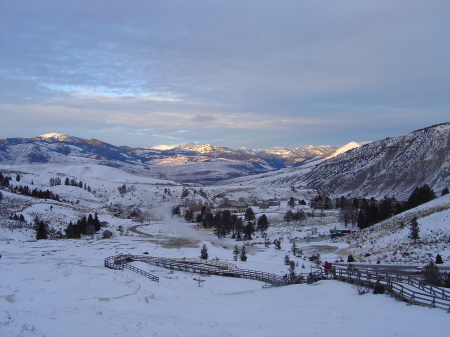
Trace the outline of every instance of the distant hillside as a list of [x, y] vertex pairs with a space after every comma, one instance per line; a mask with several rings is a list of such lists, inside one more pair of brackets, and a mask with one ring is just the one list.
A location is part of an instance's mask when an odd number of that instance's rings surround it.
[[151, 148], [141, 148], [119, 147], [94, 139], [85, 139], [56, 133], [52, 133], [31, 138], [10, 138], [0, 139], [0, 164], [13, 165], [55, 163], [79, 163], [103, 165], [122, 169], [129, 172], [155, 178], [167, 179], [187, 183], [211, 184], [221, 180], [273, 171], [291, 165], [298, 165], [314, 157], [324, 158], [335, 150], [335, 147], [319, 146], [306, 146], [301, 152], [299, 148], [291, 150], [287, 149], [280, 152], [269, 150], [260, 150], [260, 154], [242, 151], [235, 151], [223, 146], [206, 144], [198, 145], [191, 143], [174, 146], [166, 146], [162, 145]]
[[415, 131], [403, 136], [388, 138], [356, 148], [322, 162], [303, 177], [301, 182], [305, 187], [329, 192], [335, 194], [382, 197], [387, 194], [402, 199], [407, 198], [415, 187], [427, 184], [437, 192], [450, 185], [450, 122]]
[[388, 138], [361, 146], [356, 143], [348, 143], [325, 160], [313, 161], [306, 165], [296, 168], [289, 168], [250, 177], [244, 177], [222, 182], [220, 184], [239, 184], [253, 186], [293, 186], [321, 191], [336, 196], [353, 196], [382, 198], [386, 195], [393, 196], [400, 200], [407, 198], [415, 187], [427, 184], [439, 194], [442, 189], [450, 185], [450, 123], [444, 123], [415, 131], [403, 136]]

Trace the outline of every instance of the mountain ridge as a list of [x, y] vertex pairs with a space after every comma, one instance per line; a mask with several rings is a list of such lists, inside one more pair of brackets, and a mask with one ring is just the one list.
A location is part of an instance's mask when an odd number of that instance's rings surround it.
[[272, 172], [256, 176], [239, 178], [231, 181], [223, 181], [219, 184], [240, 184], [252, 186], [271, 186], [304, 188], [335, 196], [368, 197], [382, 198], [386, 195], [402, 200], [406, 200], [414, 188], [426, 184], [438, 191], [450, 186], [450, 121], [420, 129], [401, 136], [387, 138], [350, 149], [342, 153], [314, 163], [310, 166], [304, 166]]
[[[162, 178], [187, 183], [195, 183], [208, 184], [225, 179], [273, 171], [291, 165], [297, 165], [318, 155], [323, 157], [334, 151], [334, 147], [323, 147], [306, 146], [311, 153], [305, 155], [305, 151], [297, 156], [293, 150], [288, 157], [267, 151], [259, 155], [237, 151], [221, 145], [187, 143], [175, 146], [164, 146], [160, 145], [152, 148], [133, 148], [126, 146], [118, 147], [96, 139], [88, 139], [56, 133], [50, 133], [30, 138], [6, 138], [0, 139], [0, 164], [27, 164], [76, 162], [97, 164], [121, 168], [129, 172], [145, 175], [156, 178]], [[316, 147], [316, 152], [312, 153]]]

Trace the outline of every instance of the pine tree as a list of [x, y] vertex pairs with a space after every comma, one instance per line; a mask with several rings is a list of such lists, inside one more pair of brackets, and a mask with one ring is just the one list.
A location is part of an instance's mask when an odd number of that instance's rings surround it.
[[415, 244], [420, 237], [419, 234], [420, 231], [419, 226], [417, 219], [417, 217], [414, 217], [411, 222], [409, 226], [410, 231], [409, 238], [414, 240]]
[[269, 225], [268, 223], [268, 219], [266, 215], [264, 214], [262, 214], [258, 219], [257, 226], [257, 230], [260, 230], [261, 232], [261, 234], [268, 229]]
[[246, 250], [244, 245], [241, 250], [240, 260], [245, 262], [247, 259]]
[[44, 221], [40, 220], [37, 218], [35, 218], [34, 223], [34, 227], [36, 234], [36, 239], [38, 240], [43, 239], [47, 239], [48, 237], [48, 226]]
[[288, 204], [292, 210], [295, 206], [295, 199], [294, 197], [290, 197]]
[[435, 260], [435, 264], [442, 264], [444, 263], [442, 259], [442, 256], [439, 254], [438, 253]]
[[426, 282], [436, 286], [440, 286], [442, 282], [441, 277], [439, 270], [439, 268], [432, 262], [429, 263], [429, 264], [424, 267], [423, 275], [424, 279]]
[[254, 229], [254, 223], [250, 221], [249, 221], [245, 227], [244, 232], [244, 239], [247, 240], [252, 240], [252, 234], [253, 234], [255, 230]]
[[274, 243], [275, 247], [275, 249], [280, 250], [281, 250], [281, 242], [279, 240], [275, 239], [273, 243]]
[[201, 250], [201, 253], [200, 258], [206, 260], [208, 259], [208, 255], [207, 246], [204, 244]]
[[289, 266], [289, 278], [291, 283], [296, 283], [296, 276], [295, 263], [294, 261], [290, 261]]
[[94, 219], [94, 223], [95, 231], [98, 232], [101, 228], [101, 224], [98, 218], [98, 214], [96, 213], [95, 212]]
[[291, 261], [289, 256], [287, 253], [284, 258], [284, 264], [286, 265], [290, 265]]
[[298, 249], [296, 244], [294, 240], [291, 247], [291, 252], [292, 252], [295, 257], [297, 254]]
[[246, 212], [245, 213], [244, 217], [246, 221], [251, 221], [256, 219], [254, 212], [252, 208], [247, 208]]

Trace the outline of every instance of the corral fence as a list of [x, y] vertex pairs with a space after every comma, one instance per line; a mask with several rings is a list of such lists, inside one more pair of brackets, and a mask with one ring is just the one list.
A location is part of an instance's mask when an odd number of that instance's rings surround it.
[[127, 268], [151, 279], [155, 281], [159, 281], [158, 277], [129, 264], [129, 262], [138, 261], [144, 262], [153, 265], [175, 270], [197, 273], [251, 279], [258, 280], [267, 283], [263, 288], [275, 287], [301, 283], [312, 283], [321, 279], [334, 277], [332, 273], [325, 273], [319, 270], [315, 272], [298, 274], [291, 276], [285, 275], [281, 276], [271, 273], [246, 269], [242, 269], [231, 263], [212, 260], [195, 259], [187, 258], [168, 258], [154, 257], [143, 255], [120, 254], [120, 255], [109, 257], [105, 259], [105, 266], [109, 268], [121, 270]]

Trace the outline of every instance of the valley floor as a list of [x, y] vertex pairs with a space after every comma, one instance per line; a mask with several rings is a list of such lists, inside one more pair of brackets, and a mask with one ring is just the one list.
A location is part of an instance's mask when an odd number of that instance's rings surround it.
[[[449, 316], [444, 310], [410, 306], [387, 295], [358, 294], [356, 287], [338, 281], [324, 280], [312, 285], [294, 285], [276, 288], [262, 289], [263, 283], [258, 281], [202, 275], [199, 288], [199, 275], [168, 270], [138, 262], [133, 262], [139, 267], [160, 277], [160, 282], [156, 283], [128, 270], [120, 271], [104, 268], [104, 258], [121, 253], [140, 254], [147, 252], [150, 256], [198, 258], [202, 244], [207, 244], [209, 257], [234, 263], [243, 268], [266, 271], [281, 274], [287, 273], [287, 267], [282, 262], [290, 247], [287, 243], [280, 252], [272, 247], [266, 249], [248, 247], [248, 262], [232, 261], [232, 250], [236, 242], [227, 239], [218, 241], [210, 233], [195, 229], [176, 218], [137, 228], [148, 234], [145, 236], [130, 232], [130, 236], [118, 236], [108, 240], [32, 240], [34, 232], [0, 229], [0, 335], [5, 337], [22, 336], [175, 336], [396, 336], [448, 336]], [[322, 260], [335, 258], [334, 252], [344, 245], [325, 242], [299, 242], [299, 249], [321, 249]], [[312, 268], [307, 262], [304, 270], [308, 271]], [[303, 261], [299, 260], [299, 272]]]

